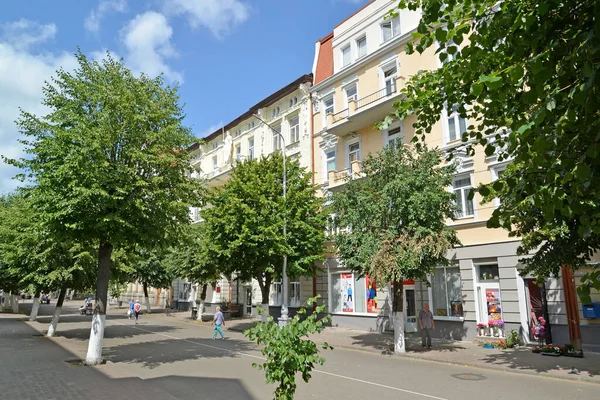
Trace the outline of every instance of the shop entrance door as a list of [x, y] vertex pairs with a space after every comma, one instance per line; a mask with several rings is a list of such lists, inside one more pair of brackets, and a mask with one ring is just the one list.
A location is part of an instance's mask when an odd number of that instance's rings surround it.
[[409, 333], [413, 333], [418, 331], [418, 326], [416, 304], [415, 288], [413, 284], [410, 286], [404, 286], [404, 304], [405, 326], [405, 332]]
[[495, 283], [490, 284], [481, 284], [477, 287], [478, 293], [478, 301], [479, 305], [478, 310], [478, 322], [489, 324], [492, 321], [502, 321], [502, 308], [499, 284]]

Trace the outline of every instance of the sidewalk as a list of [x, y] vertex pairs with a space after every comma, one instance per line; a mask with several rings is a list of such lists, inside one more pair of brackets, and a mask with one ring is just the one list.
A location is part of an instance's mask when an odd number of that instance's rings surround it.
[[[320, 344], [326, 342], [335, 348], [340, 348], [379, 354], [384, 356], [403, 357], [447, 364], [499, 370], [507, 372], [535, 375], [600, 384], [600, 354], [586, 353], [585, 358], [559, 357], [545, 356], [533, 353], [530, 348], [524, 347], [509, 349], [484, 349], [475, 342], [434, 339], [432, 349], [427, 351], [422, 348], [420, 334], [406, 334], [406, 355], [394, 355], [393, 350], [393, 335], [390, 331], [382, 334], [331, 327], [326, 329], [319, 335], [315, 335], [312, 339]], [[227, 330], [241, 332], [253, 326], [258, 321], [254, 319], [234, 319], [227, 322]], [[208, 324], [209, 322], [192, 322], [189, 313], [171, 313], [174, 318], [196, 324]], [[578, 370], [579, 374], [572, 373], [573, 366]]]

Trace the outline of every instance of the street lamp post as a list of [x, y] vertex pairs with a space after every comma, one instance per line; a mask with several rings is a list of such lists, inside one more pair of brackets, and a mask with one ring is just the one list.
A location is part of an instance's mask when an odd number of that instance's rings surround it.
[[[288, 303], [288, 287], [287, 264], [287, 254], [284, 253], [283, 258], [282, 281], [283, 290], [282, 291], [283, 296], [281, 310], [281, 315], [278, 322], [280, 327], [286, 326], [289, 320]], [[282, 147], [283, 163], [283, 194], [284, 206], [286, 202], [287, 184], [286, 161], [286, 151], [285, 153], [286, 144], [284, 136], [261, 118], [258, 115], [254, 114], [255, 119], [256, 118], [273, 131], [280, 138], [283, 143]], [[283, 235], [285, 240], [287, 236], [287, 217], [285, 214], [284, 216]]]

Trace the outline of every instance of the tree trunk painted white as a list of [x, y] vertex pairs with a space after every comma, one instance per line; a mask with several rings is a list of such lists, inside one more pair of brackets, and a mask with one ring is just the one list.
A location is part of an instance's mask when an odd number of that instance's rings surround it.
[[29, 318], [30, 321], [35, 321], [35, 320], [37, 317], [39, 311], [40, 301], [40, 295], [38, 292], [34, 298], [31, 312]]
[[405, 345], [404, 324], [404, 312], [400, 311], [394, 313], [393, 317], [394, 333], [394, 353], [405, 353], [406, 351]]
[[51, 337], [55, 335], [63, 304], [67, 289], [66, 288], [62, 288], [56, 303], [54, 314], [47, 334], [48, 337]]
[[18, 295], [12, 294], [11, 297], [11, 305], [12, 313], [17, 314], [19, 313], [19, 305], [18, 303], [19, 299]]
[[106, 304], [108, 296], [108, 288], [110, 273], [110, 263], [113, 247], [111, 243], [101, 242], [99, 246], [98, 261], [98, 270], [96, 290], [96, 300], [90, 333], [90, 337], [88, 346], [88, 350], [85, 361], [86, 365], [96, 365], [102, 363], [102, 345], [104, 333], [106, 314]]
[[143, 285], [143, 289], [145, 300], [147, 311], [147, 313], [151, 313], [151, 306], [149, 298], [148, 289], [147, 285], [145, 282]]
[[106, 315], [95, 311], [93, 315], [91, 332], [88, 347], [88, 352], [85, 361], [86, 365], [96, 365], [101, 363], [102, 359], [102, 348], [105, 325]]

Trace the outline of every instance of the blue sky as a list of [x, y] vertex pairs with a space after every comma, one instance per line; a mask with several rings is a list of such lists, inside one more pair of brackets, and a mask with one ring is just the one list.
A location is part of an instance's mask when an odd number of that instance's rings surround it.
[[[86, 53], [98, 59], [107, 49], [123, 59], [132, 70], [153, 75], [164, 73], [168, 82], [181, 82], [180, 92], [187, 114], [186, 123], [200, 137], [233, 119], [255, 103], [304, 74], [311, 72], [315, 41], [330, 32], [334, 26], [368, 1], [364, 0], [66, 0], [57, 1], [37, 0], [3, 0], [0, 19], [0, 154], [15, 158], [23, 154], [21, 145], [17, 143], [18, 133], [13, 121], [18, 117], [18, 107], [41, 114], [45, 111], [40, 104], [42, 83], [60, 66], [69, 69], [75, 66], [72, 54], [78, 46]], [[18, 183], [10, 179], [17, 171], [3, 163], [0, 167], [0, 194], [15, 189]]]

